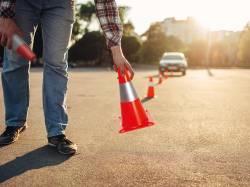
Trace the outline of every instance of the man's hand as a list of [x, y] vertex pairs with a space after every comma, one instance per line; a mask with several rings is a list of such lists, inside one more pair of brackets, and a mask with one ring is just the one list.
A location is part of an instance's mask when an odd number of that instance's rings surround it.
[[113, 46], [115, 47], [111, 47], [112, 54], [114, 63], [114, 68], [116, 72], [118, 68], [119, 69], [120, 69], [122, 75], [124, 75], [126, 69], [127, 70], [130, 72], [130, 77], [132, 81], [134, 74], [134, 72], [130, 64], [124, 56], [122, 51], [121, 46]]
[[16, 24], [13, 19], [9, 18], [2, 18], [1, 16], [0, 21], [0, 45], [1, 45], [10, 49], [12, 48], [12, 36], [15, 34], [19, 35], [21, 38], [23, 35], [23, 34], [19, 27]]

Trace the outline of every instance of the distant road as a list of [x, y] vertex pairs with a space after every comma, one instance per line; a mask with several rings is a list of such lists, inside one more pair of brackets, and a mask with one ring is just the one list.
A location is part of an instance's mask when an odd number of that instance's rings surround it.
[[[52, 149], [46, 146], [46, 140], [41, 97], [42, 69], [33, 69], [31, 75], [31, 95], [28, 122], [29, 127], [16, 144], [0, 148], [0, 186], [86, 186], [139, 186], [143, 187], [158, 186], [163, 187], [202, 186], [250, 186], [250, 70], [213, 70], [209, 73], [205, 70], [189, 70], [186, 77], [178, 76], [171, 77], [154, 88], [158, 98], [143, 103], [158, 125], [125, 134], [119, 134], [120, 124], [119, 92], [116, 74], [106, 69], [70, 69], [70, 79], [69, 83], [68, 104], [70, 119], [67, 135], [79, 145], [79, 154], [70, 158], [57, 155]], [[157, 71], [146, 71], [138, 69], [133, 82], [138, 94], [142, 99], [146, 95], [148, 75], [157, 75]], [[3, 124], [4, 119], [3, 106], [0, 110], [0, 123]], [[3, 102], [2, 92], [0, 92], [1, 107]]]

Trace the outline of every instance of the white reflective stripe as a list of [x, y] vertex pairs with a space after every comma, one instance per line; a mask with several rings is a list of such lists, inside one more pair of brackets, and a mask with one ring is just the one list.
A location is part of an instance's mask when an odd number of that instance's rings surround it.
[[120, 84], [120, 96], [121, 102], [131, 102], [136, 100], [137, 98], [138, 100], [138, 97], [132, 83], [131, 82], [127, 82], [123, 84]]
[[13, 42], [13, 49], [15, 50], [22, 45], [26, 43], [17, 35], [13, 35], [12, 41], [13, 39], [12, 44]]

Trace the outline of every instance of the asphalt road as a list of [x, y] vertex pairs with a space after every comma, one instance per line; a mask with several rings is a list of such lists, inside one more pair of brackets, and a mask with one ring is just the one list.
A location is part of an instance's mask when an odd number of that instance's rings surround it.
[[[144, 103], [157, 125], [125, 134], [119, 134], [120, 122], [119, 93], [116, 74], [105, 69], [75, 69], [70, 71], [70, 77], [68, 99], [68, 105], [70, 121], [67, 131], [67, 135], [78, 144], [78, 154], [70, 158], [58, 155], [54, 150], [46, 146], [46, 137], [41, 98], [42, 70], [36, 69], [31, 71], [31, 97], [28, 121], [29, 127], [15, 144], [0, 148], [0, 186], [120, 186], [164, 186], [189, 186], [250, 186], [250, 70], [212, 70], [212, 76], [205, 70], [189, 70], [186, 77], [178, 76], [171, 77], [156, 87], [155, 91], [158, 97]], [[158, 71], [137, 70], [133, 82], [139, 96], [143, 99], [147, 89], [147, 75], [156, 75]], [[0, 124], [4, 123], [4, 112], [1, 106]], [[3, 98], [1, 92], [0, 102], [3, 107]], [[0, 131], [4, 129], [4, 125], [0, 125]]]

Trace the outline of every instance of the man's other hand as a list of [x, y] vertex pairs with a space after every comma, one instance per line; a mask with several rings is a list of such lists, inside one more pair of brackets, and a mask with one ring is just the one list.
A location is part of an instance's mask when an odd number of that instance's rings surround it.
[[126, 69], [127, 70], [130, 72], [130, 76], [131, 80], [132, 80], [134, 76], [134, 72], [131, 65], [130, 64], [124, 56], [122, 51], [121, 46], [113, 46], [115, 47], [111, 47], [112, 54], [113, 58], [114, 66], [115, 71], [117, 71], [117, 69], [120, 69], [122, 75], [124, 75]]
[[9, 18], [4, 18], [0, 17], [0, 45], [1, 45], [10, 49], [12, 48], [12, 38], [15, 33], [21, 37], [23, 36], [23, 34], [21, 30], [16, 24], [13, 19]]

